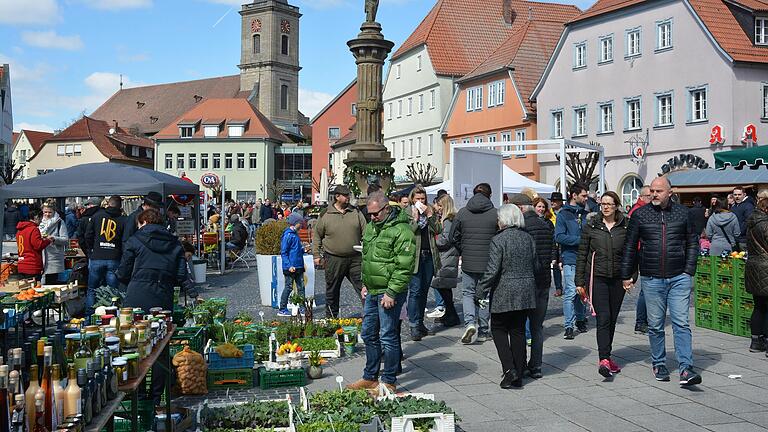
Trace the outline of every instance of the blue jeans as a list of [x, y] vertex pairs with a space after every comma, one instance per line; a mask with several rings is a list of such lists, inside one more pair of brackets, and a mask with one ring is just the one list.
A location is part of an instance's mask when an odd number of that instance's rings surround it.
[[444, 300], [439, 292], [439, 290], [435, 288], [433, 291], [435, 299], [435, 307], [445, 307], [445, 303]]
[[[364, 300], [361, 336], [365, 344], [366, 362], [363, 374], [363, 379], [374, 381], [381, 377], [382, 382], [388, 384], [395, 384], [397, 371], [400, 362], [401, 354], [400, 336], [398, 329], [400, 312], [406, 299], [406, 292], [396, 295], [394, 308], [386, 309], [380, 305], [384, 294], [374, 295], [368, 294]], [[383, 372], [381, 368], [381, 359], [383, 355], [384, 361]]]
[[677, 276], [665, 279], [641, 276], [641, 280], [646, 302], [648, 317], [648, 333], [651, 351], [652, 366], [664, 365], [666, 360], [665, 339], [665, 319], [668, 308], [672, 325], [674, 340], [675, 352], [679, 365], [680, 372], [693, 365], [692, 352], [692, 337], [689, 324], [689, 312], [692, 282], [692, 277], [684, 273]]
[[462, 295], [462, 301], [465, 326], [472, 324], [477, 326], [478, 334], [490, 334], [489, 322], [490, 316], [490, 308], [478, 309], [475, 304], [475, 297], [477, 284], [483, 275], [482, 273], [471, 273], [463, 272]]
[[242, 248], [232, 242], [227, 242], [225, 245], [225, 249], [226, 251], [235, 250], [241, 250]]
[[585, 306], [581, 298], [576, 292], [575, 279], [575, 265], [563, 265], [564, 284], [563, 299], [564, 327], [574, 329], [575, 321], [586, 321], [585, 310]]
[[92, 311], [95, 303], [95, 294], [97, 289], [105, 284], [114, 289], [117, 289], [118, 283], [116, 273], [120, 263], [120, 260], [96, 260], [90, 259], [88, 268], [89, 273], [86, 303], [86, 307], [87, 311]]
[[296, 283], [297, 293], [304, 298], [305, 293], [304, 280], [304, 268], [297, 268], [293, 274], [286, 270], [283, 271], [285, 281], [285, 286], [281, 294], [280, 309], [284, 309], [287, 308], [288, 300], [293, 290], [293, 284]]
[[563, 280], [562, 273], [559, 267], [559, 264], [556, 263], [553, 267], [552, 270], [552, 275], [554, 283], [556, 289], [562, 290], [563, 284]]
[[434, 267], [431, 254], [427, 251], [422, 251], [419, 260], [419, 267], [416, 272], [412, 277], [408, 287], [407, 309], [409, 322], [411, 329], [418, 328], [424, 324], [424, 311], [426, 306], [428, 293], [434, 272]]
[[648, 322], [647, 310], [645, 297], [641, 284], [636, 307], [636, 325], [643, 325], [647, 326]]

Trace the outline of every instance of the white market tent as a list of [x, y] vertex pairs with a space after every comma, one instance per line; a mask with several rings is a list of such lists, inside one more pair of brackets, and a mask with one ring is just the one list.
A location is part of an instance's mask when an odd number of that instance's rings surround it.
[[[554, 186], [537, 182], [522, 175], [504, 165], [502, 175], [503, 193], [519, 193], [526, 188], [530, 188], [540, 195], [549, 194], [557, 189]], [[448, 180], [425, 188], [428, 195], [436, 195], [439, 190], [443, 189], [452, 195], [452, 180]]]

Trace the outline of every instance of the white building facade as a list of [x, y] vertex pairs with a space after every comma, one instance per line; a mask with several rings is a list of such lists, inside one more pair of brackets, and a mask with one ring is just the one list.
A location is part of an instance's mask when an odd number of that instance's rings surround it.
[[12, 105], [11, 90], [10, 71], [9, 64], [4, 64], [0, 66], [0, 147], [0, 155], [4, 161], [8, 156], [13, 145], [13, 124]]

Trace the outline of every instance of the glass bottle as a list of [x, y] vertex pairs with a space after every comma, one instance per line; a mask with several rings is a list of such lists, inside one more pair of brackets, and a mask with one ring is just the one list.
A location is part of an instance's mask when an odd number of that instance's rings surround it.
[[33, 430], [35, 423], [35, 395], [40, 388], [38, 382], [38, 368], [37, 364], [31, 364], [29, 373], [30, 382], [25, 394], [26, 404], [26, 412], [28, 420], [28, 430]]
[[15, 401], [15, 394], [23, 394], [18, 391], [18, 384], [20, 377], [18, 371], [11, 370], [8, 375], [8, 400], [10, 405], [13, 406], [13, 401]]
[[56, 425], [61, 424], [64, 418], [63, 413], [63, 408], [65, 396], [65, 391], [61, 383], [61, 379], [60, 366], [57, 364], [52, 364], [51, 370], [54, 400], [55, 415]]
[[63, 414], [65, 418], [73, 415], [81, 414], [81, 390], [78, 384], [77, 370], [72, 365], [69, 369], [69, 374], [68, 385], [65, 390], [64, 407]]
[[92, 415], [92, 404], [88, 386], [88, 379], [87, 374], [85, 369], [78, 369], [77, 374], [77, 383], [81, 390], [81, 406], [80, 413], [83, 415], [85, 424], [91, 423]]
[[14, 404], [15, 402], [14, 409], [12, 415], [11, 421], [12, 427], [12, 432], [27, 432], [28, 430], [27, 426], [26, 405], [23, 393], [15, 395]]
[[75, 352], [74, 359], [75, 368], [79, 370], [80, 369], [86, 370], [88, 362], [91, 360], [93, 354], [88, 345], [85, 335], [85, 331], [82, 329], [80, 336], [79, 346], [77, 351]]
[[10, 430], [10, 411], [9, 413], [10, 402], [8, 398], [8, 388], [7, 384], [8, 372], [8, 366], [3, 364], [0, 368], [0, 431], [6, 431]]
[[40, 385], [44, 393], [44, 404], [45, 426], [48, 430], [54, 430], [56, 425], [54, 419], [55, 411], [54, 402], [53, 383], [51, 370], [52, 360], [52, 347], [46, 345], [44, 348], [43, 360], [43, 377]]
[[34, 416], [32, 432], [50, 432], [50, 430], [45, 427], [44, 408], [44, 400], [45, 396], [41, 389], [38, 389], [35, 395], [34, 400], [34, 405], [35, 409]]
[[44, 354], [45, 342], [44, 338], [39, 338], [36, 343], [36, 347], [38, 371], [38, 378], [37, 376], [38, 381], [41, 381], [44, 370]]
[[96, 360], [92, 360], [88, 365], [87, 373], [89, 381], [89, 390], [91, 394], [92, 408], [93, 415], [95, 416], [99, 414], [101, 410], [101, 391], [100, 384], [102, 380], [101, 377], [101, 373], [99, 372], [98, 365]]
[[[29, 386], [29, 372], [31, 364], [32, 354], [32, 344], [29, 342], [25, 342], [23, 346], [22, 363], [21, 365], [22, 367], [21, 373], [22, 377], [22, 384], [25, 389]], [[25, 407], [25, 413], [27, 412]]]

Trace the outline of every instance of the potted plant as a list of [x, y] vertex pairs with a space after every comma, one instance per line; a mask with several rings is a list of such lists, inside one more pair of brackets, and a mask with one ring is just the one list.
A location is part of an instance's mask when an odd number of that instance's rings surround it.
[[[256, 231], [254, 244], [258, 270], [258, 278], [261, 301], [262, 305], [277, 308], [282, 291], [285, 287], [285, 279], [282, 272], [281, 247], [282, 234], [287, 227], [287, 222], [282, 220], [265, 223]], [[304, 272], [305, 297], [310, 298], [314, 297], [314, 263], [311, 255], [304, 255]]]
[[323, 373], [322, 364], [322, 358], [318, 350], [312, 350], [308, 358], [309, 363], [308, 376], [313, 379], [317, 379], [321, 377]]

